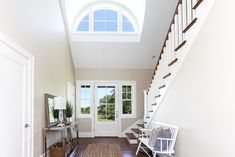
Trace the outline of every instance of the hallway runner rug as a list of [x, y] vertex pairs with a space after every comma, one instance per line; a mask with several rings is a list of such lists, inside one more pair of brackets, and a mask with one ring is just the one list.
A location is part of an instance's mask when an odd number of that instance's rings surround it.
[[89, 144], [85, 151], [83, 155], [83, 157], [123, 157], [120, 147], [118, 144]]

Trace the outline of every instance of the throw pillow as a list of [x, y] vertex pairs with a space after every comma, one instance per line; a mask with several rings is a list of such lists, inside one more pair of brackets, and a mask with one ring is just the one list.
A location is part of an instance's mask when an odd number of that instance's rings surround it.
[[162, 128], [154, 128], [151, 132], [149, 139], [149, 140], [148, 144], [153, 147], [154, 147], [159, 133], [161, 129]]
[[[154, 148], [155, 151], [161, 151], [161, 147], [162, 147], [162, 151], [166, 151], [167, 150], [169, 146], [171, 141], [162, 140], [162, 142], [161, 144], [161, 140], [158, 139], [154, 142], [156, 142]], [[161, 129], [157, 137], [158, 138], [162, 138], [171, 139], [172, 134], [170, 129]]]

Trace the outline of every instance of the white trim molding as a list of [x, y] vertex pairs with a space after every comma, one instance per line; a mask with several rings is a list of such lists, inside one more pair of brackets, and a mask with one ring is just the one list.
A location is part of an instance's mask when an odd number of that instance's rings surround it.
[[[95, 88], [95, 84], [100, 83], [112, 83], [117, 84], [117, 98], [118, 110], [118, 114], [116, 115], [117, 119], [118, 127], [118, 136], [120, 137], [124, 137], [121, 130], [122, 122], [121, 122], [124, 117], [125, 119], [132, 118], [136, 118], [137, 108], [137, 103], [136, 99], [137, 91], [137, 83], [136, 81], [128, 80], [77, 80], [76, 83], [76, 91], [77, 89], [76, 95], [77, 93], [76, 100], [76, 118], [85, 119], [91, 119], [91, 132], [89, 133], [82, 133], [82, 135], [80, 136], [87, 137], [94, 137], [95, 133]], [[90, 110], [90, 114], [84, 115], [80, 114], [80, 105], [79, 107], [80, 101], [80, 86], [83, 85], [90, 85], [90, 86], [92, 90], [92, 101]], [[132, 87], [132, 114], [127, 114], [129, 115], [122, 114], [122, 86], [124, 85], [131, 85]]]
[[90, 137], [94, 137], [93, 133], [91, 132], [79, 132], [79, 137], [82, 138]]

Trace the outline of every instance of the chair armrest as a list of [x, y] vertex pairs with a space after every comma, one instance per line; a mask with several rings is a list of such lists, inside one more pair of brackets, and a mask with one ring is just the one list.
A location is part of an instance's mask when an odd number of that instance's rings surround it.
[[144, 129], [139, 129], [143, 132], [151, 132], [153, 130], [151, 129], [146, 129], [142, 128]]
[[157, 140], [158, 140], [165, 141], [163, 140], [168, 141], [173, 141], [175, 139], [162, 138], [157, 138]]

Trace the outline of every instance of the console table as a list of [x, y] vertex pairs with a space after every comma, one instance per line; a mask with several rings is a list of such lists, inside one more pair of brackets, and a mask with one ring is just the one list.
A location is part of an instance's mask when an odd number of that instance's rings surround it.
[[66, 153], [65, 157], [72, 157], [76, 154], [75, 153], [78, 149], [78, 122], [76, 122], [69, 125], [65, 125], [64, 127], [59, 127], [55, 126], [51, 127], [47, 127], [43, 128], [44, 145], [44, 147], [45, 157], [47, 157], [47, 149], [48, 151], [47, 144], [47, 133], [56, 132], [61, 132], [61, 139], [63, 142], [63, 147], [66, 148], [66, 137], [64, 137], [65, 133], [66, 130], [70, 128], [74, 128], [76, 132], [77, 136], [77, 141], [76, 146], [74, 146], [72, 150], [67, 154]]

